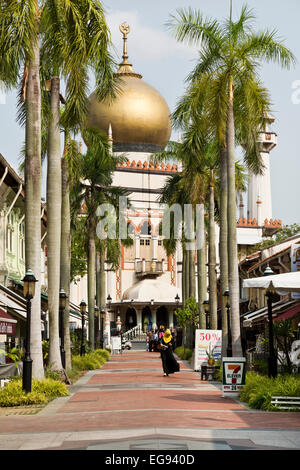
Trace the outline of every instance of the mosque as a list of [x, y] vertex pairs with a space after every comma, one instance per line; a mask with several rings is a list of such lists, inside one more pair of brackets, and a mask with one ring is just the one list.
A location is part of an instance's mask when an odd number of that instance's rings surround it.
[[[136, 326], [145, 330], [150, 323], [153, 328], [163, 325], [171, 328], [176, 325], [175, 311], [182, 299], [181, 279], [182, 269], [182, 256], [180, 245], [174, 255], [167, 256], [162, 243], [162, 238], [159, 234], [159, 227], [163, 214], [163, 208], [158, 202], [158, 197], [167, 179], [181, 169], [174, 161], [155, 165], [151, 164], [151, 155], [162, 150], [170, 138], [171, 132], [170, 110], [165, 100], [158, 91], [144, 81], [141, 75], [134, 71], [127, 52], [127, 41], [130, 28], [124, 23], [119, 27], [123, 37], [123, 60], [117, 72], [122, 79], [122, 92], [112, 103], [98, 102], [95, 94], [91, 94], [88, 126], [102, 130], [107, 133], [113, 150], [117, 154], [125, 154], [128, 160], [115, 169], [113, 184], [127, 189], [132, 207], [125, 212], [129, 232], [134, 240], [133, 246], [127, 247], [122, 246], [119, 268], [115, 271], [106, 263], [106, 298], [111, 299], [108, 306], [106, 324], [111, 325], [121, 321], [123, 329], [128, 330]], [[249, 175], [248, 195], [239, 194], [237, 204], [237, 234], [239, 250], [246, 253], [249, 247], [261, 241], [263, 234], [271, 234], [281, 228], [281, 221], [272, 219], [269, 153], [277, 145], [277, 136], [270, 128], [274, 118], [268, 116], [259, 138], [260, 149], [265, 168], [262, 176]], [[218, 229], [216, 235], [216, 246], [218, 246]]]

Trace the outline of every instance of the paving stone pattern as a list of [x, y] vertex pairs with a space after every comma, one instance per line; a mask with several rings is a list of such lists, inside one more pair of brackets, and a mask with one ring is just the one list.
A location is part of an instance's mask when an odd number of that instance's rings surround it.
[[222, 398], [221, 383], [215, 382], [201, 381], [200, 373], [193, 371], [185, 361], [180, 361], [180, 371], [168, 377], [163, 377], [160, 354], [138, 349], [114, 355], [101, 369], [87, 372], [70, 388], [70, 396], [57, 399], [41, 410], [35, 410], [35, 414], [26, 413], [26, 408], [23, 415], [3, 414], [0, 408], [0, 450], [83, 450], [217, 450], [249, 450], [300, 449], [300, 413], [280, 412], [273, 413], [250, 410], [242, 403], [228, 397]]

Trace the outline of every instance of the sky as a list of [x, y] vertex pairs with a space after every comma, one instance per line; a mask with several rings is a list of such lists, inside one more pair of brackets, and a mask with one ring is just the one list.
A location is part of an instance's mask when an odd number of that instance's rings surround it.
[[[270, 92], [273, 104], [273, 114], [276, 120], [272, 128], [278, 135], [278, 146], [270, 154], [273, 218], [281, 219], [284, 224], [300, 223], [300, 212], [297, 203], [300, 199], [300, 152], [298, 138], [300, 134], [300, 37], [299, 27], [300, 5], [299, 0], [247, 0], [233, 0], [233, 14], [236, 19], [245, 2], [255, 13], [257, 30], [267, 29], [271, 30], [276, 29], [279, 37], [285, 41], [285, 45], [291, 49], [298, 61], [295, 67], [289, 71], [283, 70], [276, 64], [261, 65], [261, 79]], [[165, 25], [171, 14], [175, 14], [177, 8], [190, 7], [201, 11], [205, 17], [221, 20], [229, 15], [230, 0], [104, 0], [103, 4], [106, 11], [107, 22], [110, 29], [116, 57], [121, 61], [122, 49], [122, 36], [118, 27], [124, 21], [128, 23], [131, 29], [128, 39], [128, 54], [135, 72], [142, 74], [145, 81], [156, 88], [164, 96], [172, 113], [185, 88], [185, 79], [196, 63], [197, 59], [197, 47], [176, 42]], [[24, 136], [24, 130], [16, 123], [16, 90], [4, 95], [0, 91], [0, 152], [16, 171]], [[93, 90], [93, 77], [91, 77], [91, 93]], [[177, 140], [177, 134], [173, 132], [172, 138]]]

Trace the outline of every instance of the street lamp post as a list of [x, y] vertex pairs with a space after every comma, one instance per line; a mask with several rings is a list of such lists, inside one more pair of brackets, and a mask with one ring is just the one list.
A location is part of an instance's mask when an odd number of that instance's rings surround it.
[[229, 291], [227, 288], [224, 293], [224, 297], [226, 300], [226, 305], [225, 305], [227, 313], [227, 327], [228, 331], [227, 336], [228, 340], [227, 341], [227, 357], [232, 357], [232, 342], [231, 331], [230, 318], [230, 314]]
[[32, 270], [28, 269], [23, 280], [24, 283], [23, 288], [23, 294], [26, 299], [26, 309], [27, 313], [26, 322], [26, 328], [25, 351], [25, 356], [23, 360], [23, 370], [22, 389], [27, 393], [31, 393], [32, 375], [32, 362], [30, 348], [30, 339], [31, 317], [31, 301], [34, 296], [35, 292], [35, 284], [37, 281]]
[[101, 325], [101, 341], [100, 345], [101, 349], [103, 349], [104, 341], [104, 326], [105, 310], [103, 309], [102, 308], [100, 313]]
[[107, 299], [107, 314], [106, 318], [107, 330], [107, 339], [109, 345], [111, 341], [111, 338], [110, 321], [111, 319], [110, 310], [112, 299], [110, 295], [111, 294], [108, 294]]
[[[268, 310], [268, 323], [269, 343], [269, 347], [268, 370], [268, 376], [276, 378], [277, 374], [277, 360], [275, 352], [274, 343], [273, 327], [272, 308], [273, 294], [275, 293], [271, 289], [267, 289], [266, 293]], [[274, 275], [274, 273], [270, 267], [268, 266], [264, 272], [264, 276]]]
[[99, 334], [99, 308], [96, 304], [94, 308], [95, 320], [95, 350], [97, 347], [98, 340]]
[[[175, 297], [176, 306], [176, 310], [178, 309], [179, 305], [180, 298], [178, 294], [178, 292]], [[176, 314], [173, 316], [174, 320], [174, 327], [177, 327], [177, 318]]]
[[206, 318], [206, 329], [209, 329], [210, 327], [210, 323], [209, 306], [209, 302], [208, 300], [204, 300], [203, 304]]
[[84, 334], [85, 316], [87, 304], [86, 303], [83, 299], [80, 304], [80, 308], [82, 324], [81, 343], [80, 355], [82, 356], [85, 355], [85, 354]]
[[60, 322], [60, 341], [61, 339], [60, 346], [61, 356], [62, 366], [65, 370], [65, 360], [64, 339], [64, 315], [66, 304], [67, 296], [64, 290], [65, 289], [61, 289], [59, 293], [59, 302]]

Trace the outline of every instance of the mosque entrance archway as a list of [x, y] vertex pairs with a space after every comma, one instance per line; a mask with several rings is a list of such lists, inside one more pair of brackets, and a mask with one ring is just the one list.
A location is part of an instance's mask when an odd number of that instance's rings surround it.
[[129, 330], [136, 326], [137, 326], [137, 317], [135, 309], [130, 307], [131, 308], [128, 308], [126, 312], [125, 323], [126, 330]]
[[146, 332], [150, 329], [150, 325], [152, 329], [152, 314], [150, 308], [147, 306], [143, 308], [142, 313], [142, 327], [144, 332]]
[[167, 309], [165, 306], [162, 306], [158, 308], [156, 315], [157, 323], [157, 327], [160, 328], [160, 326], [164, 326], [165, 328], [169, 326], [168, 310]]

